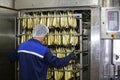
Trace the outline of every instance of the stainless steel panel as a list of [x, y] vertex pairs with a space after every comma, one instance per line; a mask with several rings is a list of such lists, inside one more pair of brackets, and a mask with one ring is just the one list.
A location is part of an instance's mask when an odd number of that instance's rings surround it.
[[[8, 61], [8, 52], [13, 49], [15, 48], [15, 21], [16, 15], [13, 15], [16, 13], [17, 14], [15, 10], [13, 13], [9, 14], [10, 13], [9, 11], [11, 11], [6, 9], [0, 8], [0, 60], [1, 58], [0, 62], [0, 66], [1, 64], [0, 69], [0, 80], [15, 80], [15, 68], [14, 63], [10, 63], [10, 61]], [[3, 11], [5, 10], [6, 12], [4, 13]], [[8, 10], [8, 14], [7, 13]]]
[[58, 7], [73, 6], [85, 6], [98, 5], [99, 4], [99, 0], [15, 0], [15, 8], [19, 9], [32, 8], [38, 8], [53, 7]]
[[91, 50], [90, 61], [90, 80], [100, 80], [99, 77], [99, 69], [100, 55], [100, 8], [93, 8], [91, 14], [91, 44], [90, 42], [91, 46]]
[[9, 7], [13, 8], [14, 6], [14, 0], [0, 0], [0, 5], [3, 6]]
[[114, 71], [115, 67], [112, 60], [113, 54], [112, 53], [112, 49], [113, 45], [112, 42], [114, 41], [107, 39], [103, 40], [101, 40], [101, 50], [100, 54], [101, 52], [100, 56], [101, 54], [100, 61], [100, 80], [112, 80], [110, 79], [114, 77]]

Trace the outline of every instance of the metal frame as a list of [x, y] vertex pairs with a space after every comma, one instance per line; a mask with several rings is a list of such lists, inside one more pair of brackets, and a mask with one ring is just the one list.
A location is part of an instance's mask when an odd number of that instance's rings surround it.
[[[17, 43], [15, 44], [19, 45], [20, 43], [20, 37], [18, 36], [17, 35], [20, 34], [20, 29], [21, 31], [20, 26], [20, 19], [18, 19], [18, 24], [16, 25], [18, 25], [16, 29], [17, 33], [16, 36], [17, 36], [17, 42], [16, 40]], [[16, 78], [14, 79], [19, 80], [19, 63], [17, 61], [15, 65], [16, 67]], [[22, 16], [21, 15], [20, 10], [18, 13], [18, 17]]]
[[90, 42], [91, 46], [91, 47], [90, 51], [91, 49], [90, 62], [90, 80], [101, 80], [99, 79], [100, 73], [99, 74], [100, 70], [99, 72], [100, 64], [100, 8], [98, 7], [96, 8], [92, 8], [91, 13], [91, 44]]

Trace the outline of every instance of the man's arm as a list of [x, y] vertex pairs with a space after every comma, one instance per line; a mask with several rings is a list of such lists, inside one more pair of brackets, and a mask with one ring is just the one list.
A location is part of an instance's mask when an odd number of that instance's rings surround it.
[[53, 55], [49, 49], [48, 49], [44, 57], [45, 62], [49, 65], [53, 67], [62, 67], [68, 65], [70, 60], [74, 57], [73, 55], [75, 54], [72, 53], [65, 57], [61, 58], [59, 58]]
[[18, 60], [18, 56], [17, 49], [15, 49], [11, 51], [8, 53], [8, 59], [11, 61], [17, 61]]

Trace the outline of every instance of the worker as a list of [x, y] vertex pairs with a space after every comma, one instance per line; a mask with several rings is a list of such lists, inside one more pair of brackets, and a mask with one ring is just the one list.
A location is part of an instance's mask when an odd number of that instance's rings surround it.
[[67, 56], [62, 58], [59, 58], [53, 55], [49, 48], [43, 45], [42, 43], [44, 40], [45, 36], [49, 33], [49, 28], [44, 25], [41, 24], [37, 25], [37, 26], [33, 28], [32, 34], [32, 38], [27, 41], [20, 44], [16, 50], [17, 51], [12, 51], [9, 56], [10, 56], [9, 58], [14, 61], [14, 60], [18, 60], [19, 64], [19, 72], [20, 80], [46, 80], [48, 66], [54, 67], [57, 68], [63, 67], [69, 64], [69, 61], [74, 58], [75, 58], [75, 54], [76, 53], [72, 52]]

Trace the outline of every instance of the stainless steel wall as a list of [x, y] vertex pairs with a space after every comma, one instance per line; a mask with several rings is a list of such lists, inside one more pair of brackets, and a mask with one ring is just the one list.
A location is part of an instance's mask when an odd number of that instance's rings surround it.
[[0, 80], [15, 80], [15, 67], [14, 63], [11, 63], [8, 59], [8, 52], [15, 48], [15, 20], [16, 12], [9, 10], [1, 8], [0, 9]]
[[4, 6], [13, 8], [14, 6], [14, 1], [16, 0], [0, 0], [0, 6]]
[[28, 8], [36, 8], [51, 7], [57, 7], [72, 6], [87, 6], [94, 5], [98, 5], [99, 1], [100, 0], [15, 0], [15, 8], [19, 9]]
[[15, 0], [15, 8], [19, 9], [32, 8], [37, 8], [52, 7], [63, 7], [68, 6], [66, 7], [71, 6], [94, 6], [109, 7], [119, 7], [120, 5], [120, 0]]

